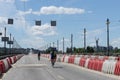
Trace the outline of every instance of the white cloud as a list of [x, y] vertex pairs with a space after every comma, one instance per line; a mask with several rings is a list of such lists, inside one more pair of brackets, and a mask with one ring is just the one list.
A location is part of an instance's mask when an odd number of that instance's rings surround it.
[[101, 35], [104, 31], [104, 29], [95, 29], [97, 30], [88, 31], [87, 34], [88, 37], [94, 37], [95, 38], [97, 36]]
[[30, 27], [29, 31], [27, 32], [32, 33], [32, 35], [36, 36], [39, 35], [47, 36], [56, 35], [57, 33], [55, 30], [55, 28], [50, 26], [49, 24], [43, 24], [45, 25], [38, 26], [34, 26]]
[[37, 15], [44, 14], [48, 15], [49, 14], [81, 14], [85, 13], [85, 9], [77, 8], [71, 8], [61, 7], [51, 6], [47, 6], [49, 7], [44, 7], [40, 8], [40, 11], [34, 11], [31, 9], [29, 9], [29, 10], [25, 12], [21, 11], [18, 12], [23, 15], [28, 14], [32, 14], [30, 13]]
[[30, 0], [19, 0], [23, 2], [28, 2]]
[[12, 3], [16, 2], [14, 1], [16, 0], [0, 0], [0, 2]]
[[76, 8], [72, 8], [58, 7], [54, 6], [50, 6], [48, 7], [43, 7], [41, 8], [39, 13], [42, 14], [81, 14], [85, 12], [85, 10], [83, 9]]
[[[43, 38], [38, 37], [34, 37], [34, 39], [32, 35], [31, 37], [23, 39], [22, 39], [20, 43], [26, 45], [26, 47], [33, 48], [37, 48], [37, 49], [43, 46], [45, 45], [43, 44], [47, 44], [46, 43]], [[24, 47], [25, 47], [25, 46], [24, 45]]]
[[0, 25], [2, 25], [2, 26], [7, 24], [7, 17], [0, 17]]
[[24, 11], [24, 12], [19, 10], [18, 13], [20, 15], [24, 15], [31, 14], [32, 13], [32, 9], [27, 10], [29, 11]]
[[116, 38], [118, 39], [114, 39], [110, 44], [114, 47], [119, 47], [120, 49], [120, 38]]
[[0, 16], [11, 17], [15, 16], [13, 15], [16, 14], [16, 8], [14, 4], [15, 0], [0, 0]]

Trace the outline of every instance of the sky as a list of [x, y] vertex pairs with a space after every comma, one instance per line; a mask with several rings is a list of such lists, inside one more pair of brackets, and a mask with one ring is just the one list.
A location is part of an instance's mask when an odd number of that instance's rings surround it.
[[[71, 46], [70, 42], [71, 34], [73, 34], [73, 46], [78, 48], [79, 47], [84, 47], [84, 37], [83, 32], [84, 34], [84, 28], [86, 28], [86, 45], [89, 46], [95, 46], [95, 40], [99, 38], [99, 46], [107, 46], [107, 28], [106, 21], [108, 17], [110, 21], [109, 28], [109, 35], [110, 45], [114, 47], [119, 47], [120, 49], [120, 34], [119, 36], [120, 30], [120, 16], [119, 18], [120, 10], [120, 4], [119, 6], [120, 0], [0, 0], [0, 30], [3, 34], [1, 37], [4, 36], [4, 28], [5, 26], [7, 29], [7, 36], [9, 36], [11, 32], [12, 35], [21, 47], [25, 48], [29, 48], [44, 49], [48, 47], [46, 46], [53, 46], [53, 42], [55, 43], [54, 46], [58, 45], [57, 44], [57, 40], [59, 40], [59, 49], [62, 50], [63, 36], [64, 38], [65, 42], [65, 48]], [[8, 25], [6, 21], [10, 18], [14, 19], [14, 24], [12, 25]], [[36, 26], [34, 22], [38, 20], [42, 21], [41, 22], [41, 26]], [[57, 25], [55, 26], [51, 26], [50, 24], [51, 20], [56, 21]], [[2, 47], [4, 46], [3, 42], [0, 42], [0, 46]]]

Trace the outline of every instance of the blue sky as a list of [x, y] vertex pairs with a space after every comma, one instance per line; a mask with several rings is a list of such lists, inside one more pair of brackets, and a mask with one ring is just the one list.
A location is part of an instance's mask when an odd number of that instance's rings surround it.
[[[106, 19], [109, 18], [110, 20], [110, 44], [114, 47], [119, 47], [120, 49], [120, 37], [119, 33], [120, 25], [120, 19], [119, 15], [120, 13], [119, 6], [120, 0], [0, 0], [0, 26], [1, 24], [0, 31], [4, 33], [4, 27], [7, 27], [7, 35], [12, 34], [20, 45], [24, 48], [30, 47], [29, 48], [45, 49], [45, 46], [52, 44], [54, 41], [56, 47], [56, 43], [58, 39], [60, 44], [59, 46], [61, 50], [62, 48], [62, 42], [63, 36], [65, 39], [65, 47], [70, 47], [70, 35], [73, 34], [73, 40], [74, 44], [72, 44], [76, 47], [83, 47], [83, 29], [86, 28], [87, 32], [87, 46], [95, 46], [95, 38], [99, 38], [99, 45], [101, 46], [105, 46], [107, 45], [106, 30]], [[7, 24], [7, 20], [8, 18], [12, 18], [14, 19], [14, 23], [13, 25], [9, 25]], [[52, 20], [56, 20], [57, 22], [57, 26], [53, 27], [50, 26], [50, 21]], [[35, 20], [41, 20], [42, 24], [41, 26], [35, 26]], [[0, 45], [3, 46], [3, 44], [1, 41]]]

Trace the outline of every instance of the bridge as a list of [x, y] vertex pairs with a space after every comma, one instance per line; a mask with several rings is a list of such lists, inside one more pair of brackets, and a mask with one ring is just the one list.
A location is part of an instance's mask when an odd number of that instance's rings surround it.
[[[119, 66], [114, 64], [119, 64], [116, 60], [112, 60], [116, 58], [111, 57], [107, 58], [101, 58], [101, 60], [104, 59], [106, 60], [104, 61], [105, 60], [102, 61], [103, 65], [98, 69], [96, 68], [100, 66], [98, 66], [102, 62], [97, 61], [100, 60], [100, 57], [99, 58], [94, 56], [89, 57], [91, 56], [69, 55], [63, 55], [59, 54], [57, 58], [57, 61], [54, 67], [52, 67], [49, 58], [49, 54], [42, 54], [41, 57], [40, 61], [38, 60], [37, 55], [38, 54], [33, 54], [31, 53], [27, 55], [18, 55], [14, 56], [1, 60], [0, 59], [1, 64], [0, 68], [1, 72], [1, 80], [118, 80], [120, 79], [119, 74], [120, 76], [120, 70], [119, 72], [120, 67], [117, 67]], [[2, 62], [5, 64], [3, 68], [2, 66]], [[7, 61], [10, 61], [9, 65], [8, 63], [7, 65]], [[92, 64], [95, 66], [90, 66], [90, 64]], [[111, 68], [115, 68], [114, 70]], [[116, 72], [114, 71], [117, 70]], [[8, 60], [6, 61], [4, 60]], [[98, 62], [98, 65], [97, 64]], [[105, 66], [107, 67], [104, 67]]]

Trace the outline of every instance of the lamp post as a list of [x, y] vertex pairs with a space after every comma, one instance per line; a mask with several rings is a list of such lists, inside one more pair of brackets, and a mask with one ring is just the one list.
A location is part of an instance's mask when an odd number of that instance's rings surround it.
[[13, 41], [11, 39], [11, 32], [10, 34], [10, 40], [8, 41], [10, 54], [11, 54], [11, 46], [13, 43]]
[[108, 18], [106, 22], [107, 26], [107, 56], [109, 56], [109, 25], [110, 23]]
[[6, 54], [6, 43], [9, 39], [10, 38], [6, 37], [6, 27], [4, 28], [5, 30], [4, 37], [2, 37], [2, 41], [4, 42], [4, 54]]
[[71, 54], [73, 54], [73, 34], [71, 34]]
[[63, 55], [64, 53], [64, 36], [63, 38]]
[[59, 40], [57, 40], [57, 49], [59, 53]]
[[86, 52], [86, 28], [84, 28], [84, 52]]

